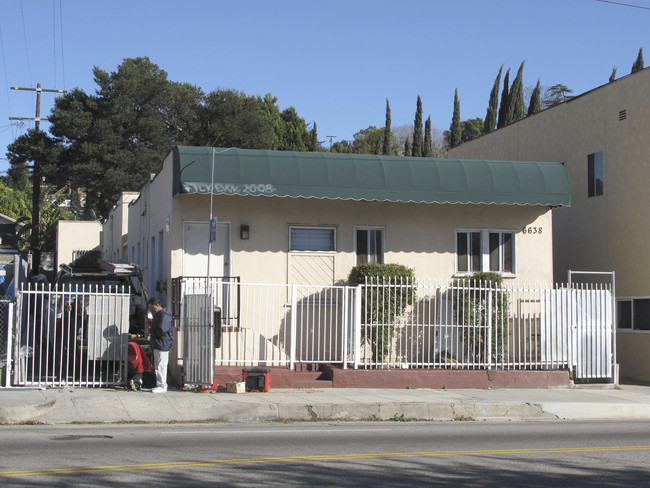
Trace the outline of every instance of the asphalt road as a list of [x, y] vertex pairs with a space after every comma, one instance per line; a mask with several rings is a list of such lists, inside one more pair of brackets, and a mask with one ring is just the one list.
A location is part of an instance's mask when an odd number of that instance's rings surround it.
[[220, 424], [16, 426], [0, 427], [0, 486], [85, 486], [122, 487], [126, 485], [187, 487], [212, 485], [225, 486], [520, 486], [533, 487], [648, 486], [650, 482], [650, 426], [645, 422], [555, 422], [470, 422], [331, 422], [244, 424]]

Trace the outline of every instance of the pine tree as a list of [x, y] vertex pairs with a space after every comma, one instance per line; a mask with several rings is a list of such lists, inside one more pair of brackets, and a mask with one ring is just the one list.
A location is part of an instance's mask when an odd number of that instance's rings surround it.
[[541, 86], [539, 79], [531, 95], [530, 101], [528, 109], [527, 116], [530, 116], [542, 110], [541, 97]]
[[644, 69], [644, 63], [643, 59], [642, 48], [640, 48], [638, 54], [638, 55], [634, 63], [632, 68], [631, 73], [635, 73], [636, 72]]
[[415, 113], [414, 126], [412, 149], [412, 156], [417, 157], [421, 157], [422, 155], [423, 136], [422, 131], [422, 104], [420, 96], [418, 94], [417, 100], [416, 115]]
[[512, 85], [509, 95], [508, 109], [506, 119], [505, 125], [509, 125], [525, 117], [525, 105], [523, 93], [523, 74], [524, 62], [522, 62]]
[[432, 157], [432, 130], [431, 117], [429, 116], [425, 123], [424, 140], [424, 144], [422, 156], [425, 157]]
[[391, 152], [391, 113], [390, 108], [389, 101], [390, 100], [386, 99], [386, 114], [384, 132], [383, 136], [383, 140], [382, 155], [389, 155]]
[[609, 80], [610, 83], [614, 81], [615, 81], [616, 77], [617, 68], [615, 67], [614, 66], [611, 74]]
[[497, 128], [500, 128], [506, 125], [505, 123], [508, 110], [509, 98], [509, 76], [510, 68], [506, 72], [504, 79], [501, 101], [498, 113], [498, 117]]
[[499, 101], [498, 98], [503, 65], [502, 65], [495, 80], [493, 87], [490, 94], [489, 103], [484, 124], [484, 133], [488, 133], [494, 130], [497, 124], [498, 104]]
[[450, 138], [449, 140], [451, 149], [461, 144], [462, 136], [460, 118], [460, 105], [457, 92], [457, 88], [455, 91], [454, 104], [454, 109], [453, 113], [452, 122], [450, 126]]

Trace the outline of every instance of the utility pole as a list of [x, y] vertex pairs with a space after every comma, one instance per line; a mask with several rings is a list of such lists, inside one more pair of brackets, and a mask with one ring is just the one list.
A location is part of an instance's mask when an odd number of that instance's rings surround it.
[[[32, 197], [32, 229], [30, 243], [30, 248], [32, 252], [32, 269], [37, 275], [40, 271], [40, 189], [41, 185], [40, 162], [35, 160], [33, 164], [32, 182], [33, 186]], [[50, 89], [43, 89], [39, 82], [36, 88], [10, 87], [14, 90], [35, 91], [37, 95], [36, 102], [36, 112], [34, 118], [18, 117], [9, 117], [10, 120], [34, 121], [36, 131], [40, 131], [40, 120], [48, 121], [49, 119], [40, 117], [41, 92], [62, 93], [66, 93], [66, 90]]]
[[332, 142], [333, 138], [338, 137], [336, 136], [327, 135], [324, 137], [329, 138], [330, 147], [329, 148], [330, 152], [332, 152]]

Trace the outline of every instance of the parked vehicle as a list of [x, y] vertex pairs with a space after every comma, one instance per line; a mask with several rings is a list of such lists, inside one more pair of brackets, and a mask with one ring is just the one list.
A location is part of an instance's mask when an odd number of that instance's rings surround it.
[[88, 258], [84, 259], [80, 258], [69, 265], [62, 265], [55, 284], [58, 289], [69, 290], [80, 289], [84, 287], [99, 290], [116, 290], [124, 288], [129, 291], [131, 297], [129, 315], [129, 333], [143, 337], [149, 328], [148, 308], [147, 304], [148, 298], [146, 289], [143, 287], [141, 270], [136, 265], [120, 261], [111, 261]]

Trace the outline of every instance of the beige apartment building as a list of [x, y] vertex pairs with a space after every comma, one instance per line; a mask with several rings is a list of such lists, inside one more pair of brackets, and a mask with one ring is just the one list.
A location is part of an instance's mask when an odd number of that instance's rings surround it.
[[[501, 272], [508, 280], [526, 283], [552, 283], [552, 230], [551, 207], [570, 205], [569, 186], [565, 168], [560, 163], [533, 163], [437, 160], [433, 159], [231, 149], [218, 151], [208, 147], [176, 147], [167, 157], [160, 172], [142, 187], [139, 196], [128, 203], [128, 234], [104, 238], [104, 242], [120, 241], [129, 260], [143, 267], [146, 286], [165, 301], [172, 277], [207, 276], [209, 251], [209, 276], [237, 276], [244, 282], [330, 285], [345, 282], [352, 267], [365, 262], [397, 263], [412, 267], [418, 277], [449, 279], [481, 270]], [[104, 233], [116, 233], [117, 226], [111, 215], [104, 227]], [[215, 219], [216, 239], [210, 244], [209, 218]], [[522, 228], [537, 229], [537, 233], [521, 233]], [[122, 215], [121, 205], [114, 210]]]
[[645, 224], [644, 210], [650, 206], [650, 192], [647, 185], [650, 170], [650, 69], [645, 69], [592, 90], [573, 99], [450, 150], [449, 156], [455, 158], [481, 158], [499, 160], [538, 161], [556, 161], [564, 164], [571, 182], [571, 206], [553, 210], [554, 277], [556, 281], [566, 281], [568, 270], [585, 271], [615, 271], [617, 303], [617, 354], [621, 378], [643, 381], [650, 381], [650, 279], [650, 261], [646, 247], [650, 239], [650, 227]]
[[[350, 270], [357, 264], [372, 262], [403, 264], [413, 269], [417, 278], [431, 278], [445, 282], [455, 277], [470, 276], [475, 271], [497, 271], [510, 283], [552, 284], [552, 207], [570, 205], [570, 188], [566, 169], [559, 163], [435, 159], [323, 153], [306, 153], [197, 147], [175, 147], [164, 161], [161, 171], [145, 184], [135, 199], [130, 193], [122, 198], [103, 226], [104, 257], [111, 258], [117, 254], [140, 266], [149, 295], [159, 298], [166, 307], [172, 310], [175, 295], [174, 278], [236, 277], [241, 283], [277, 285], [312, 285], [317, 288], [346, 284]], [[261, 304], [252, 312], [282, 326], [286, 309], [273, 312]], [[229, 337], [245, 337], [237, 327], [225, 333]], [[174, 374], [179, 374], [179, 361], [169, 361]], [[180, 349], [174, 349], [172, 357], [179, 359]], [[259, 344], [259, 336], [249, 343]]]

